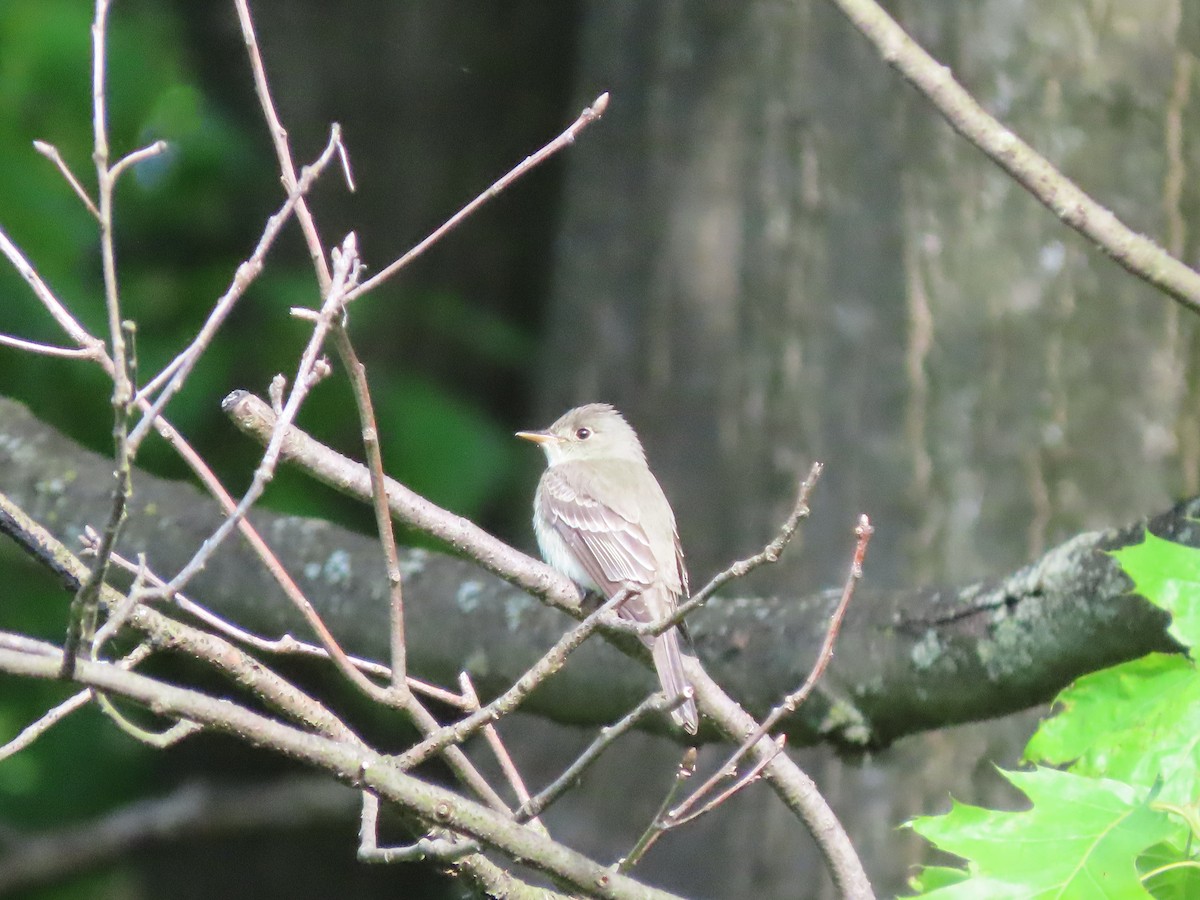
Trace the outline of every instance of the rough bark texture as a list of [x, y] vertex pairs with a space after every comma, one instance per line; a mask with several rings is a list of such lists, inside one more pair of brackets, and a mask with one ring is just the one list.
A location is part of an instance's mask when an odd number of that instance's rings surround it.
[[[784, 513], [796, 474], [816, 457], [828, 465], [799, 554], [750, 582], [750, 590], [805, 593], [841, 579], [853, 515], [867, 511], [879, 529], [866, 566], [869, 585], [954, 584], [1015, 568], [1073, 534], [1150, 513], [1197, 489], [1200, 453], [1193, 322], [1078, 238], [954, 133], [829, 4], [762, 2], [590, 3], [585, 19], [577, 92], [580, 102], [602, 85], [613, 90], [612, 112], [571, 160], [541, 398], [546, 417], [581, 400], [608, 400], [631, 415], [678, 515], [692, 567], [709, 572], [763, 538]], [[974, 4], [891, 3], [888, 9], [994, 113], [1118, 215], [1189, 262], [1196, 259], [1197, 142], [1194, 120], [1196, 12], [1177, 0], [1134, 0], [1081, 7], [993, 0]], [[1015, 763], [1032, 723], [1016, 723], [920, 737], [853, 769], [815, 754], [806, 761], [846, 818], [882, 893], [901, 891], [905, 868], [922, 851], [890, 829], [913, 814], [944, 808], [948, 791], [969, 802], [1000, 802], [989, 763]], [[727, 821], [728, 837], [756, 835], [717, 890], [786, 895], [809, 860], [780, 861], [770, 821], [751, 810]], [[1021, 665], [1020, 658], [998, 651], [992, 663]], [[949, 673], [940, 640], [929, 644]]]
[[[837, 653], [815, 698], [785, 727], [794, 745], [826, 741], [850, 752], [879, 747], [913, 732], [1001, 715], [1043, 702], [1077, 675], [1157, 649], [1171, 649], [1162, 614], [1128, 592], [1128, 582], [1104, 550], [1138, 540], [1143, 522], [1122, 529], [1082, 534], [1011, 576], [966, 587], [885, 592], [866, 587], [856, 598], [841, 634]], [[408, 550], [403, 558], [410, 666], [415, 675], [451, 686], [462, 668], [471, 670], [483, 692], [497, 692], [513, 682], [568, 627], [567, 619], [467, 561], [432, 551]], [[761, 714], [803, 679], [815, 655], [837, 592], [751, 597], [736, 593], [715, 599], [690, 622], [698, 653], [711, 674], [753, 713]], [[374, 658], [387, 658], [386, 583], [377, 542], [323, 521], [260, 512], [255, 522], [348, 650]], [[76, 446], [12, 401], [0, 400], [0, 459], [7, 495], [58, 536], [72, 543], [86, 525], [102, 521], [110, 501], [103, 489], [111, 462]], [[594, 725], [613, 720], [653, 688], [653, 676], [598, 640], [591, 642], [527, 706], [555, 721]], [[135, 502], [121, 549], [129, 557], [144, 552], [152, 571], [170, 573], [220, 520], [217, 508], [190, 485], [139, 474], [135, 484]], [[218, 613], [270, 637], [287, 630], [305, 638], [298, 618], [245, 548], [233, 544], [198, 578], [189, 594]], [[1157, 534], [1200, 544], [1191, 516], [1200, 510], [1198, 499], [1161, 515], [1151, 524]]]

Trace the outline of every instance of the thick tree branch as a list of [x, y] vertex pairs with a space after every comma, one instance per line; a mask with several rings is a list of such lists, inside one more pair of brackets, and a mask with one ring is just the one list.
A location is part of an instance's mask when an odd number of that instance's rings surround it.
[[[884, 745], [908, 733], [1005, 714], [1046, 701], [1075, 676], [1156, 650], [1171, 650], [1162, 613], [1128, 592], [1128, 582], [1104, 551], [1140, 539], [1144, 520], [1122, 528], [1082, 534], [1010, 576], [957, 588], [886, 591], [864, 583], [846, 617], [836, 654], [812, 698], [782, 725], [792, 745], [827, 741], [849, 749]], [[507, 688], [570, 627], [571, 620], [463, 559], [422, 550], [402, 552], [412, 674], [443, 685], [453, 685], [465, 660], [485, 701]], [[807, 672], [819, 648], [838, 590], [802, 597], [716, 597], [689, 622], [706, 671], [753, 714], [762, 715]], [[386, 578], [375, 541], [322, 521], [252, 512], [258, 526], [273, 537], [289, 570], [301, 573], [338, 639], [359, 656], [386, 659]], [[109, 498], [95, 486], [105, 484], [112, 461], [80, 449], [12, 401], [0, 400], [0, 464], [9, 496], [69, 543], [90, 523], [103, 520]], [[637, 704], [654, 686], [651, 673], [621, 662], [614, 649], [594, 640], [577, 650], [563, 670], [528, 698], [523, 708], [565, 722], [599, 724], [615, 720]], [[191, 487], [141, 474], [134, 514], [121, 544], [124, 555], [146, 552], [151, 569], [172, 570], [211, 529], [220, 512]], [[193, 585], [196, 599], [258, 633], [307, 635], [297, 617], [243, 544], [231, 543]], [[1200, 498], [1163, 513], [1148, 524], [1164, 538], [1197, 542], [1190, 516], [1200, 513]], [[56, 572], [62, 569], [52, 554], [27, 545], [26, 550]]]

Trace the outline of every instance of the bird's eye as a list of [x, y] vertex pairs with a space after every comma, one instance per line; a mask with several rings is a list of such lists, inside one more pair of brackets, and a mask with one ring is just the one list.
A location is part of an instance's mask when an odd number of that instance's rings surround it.
[[585, 427], [580, 427], [575, 433], [575, 437], [579, 440], [587, 440], [592, 434], [591, 430]]

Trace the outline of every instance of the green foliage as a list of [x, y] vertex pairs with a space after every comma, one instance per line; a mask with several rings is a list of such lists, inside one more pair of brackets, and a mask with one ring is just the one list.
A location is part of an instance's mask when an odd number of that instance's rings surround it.
[[1200, 551], [1164, 540], [1148, 533], [1142, 543], [1112, 553], [1133, 580], [1137, 592], [1171, 615], [1170, 634], [1185, 648], [1192, 659], [1196, 660], [1196, 649], [1200, 644], [1200, 603], [1196, 600], [1200, 586]]
[[1180, 898], [1200, 896], [1200, 861], [1196, 850], [1200, 835], [1200, 677], [1194, 659], [1200, 639], [1200, 551], [1147, 535], [1143, 543], [1114, 552], [1140, 594], [1171, 614], [1170, 632], [1188, 655], [1155, 654], [1082, 677], [1059, 694], [1056, 714], [1042, 724], [1026, 748], [1027, 761], [1065, 766], [1065, 772], [1047, 768], [1001, 773], [1030, 799], [1031, 809], [1021, 812], [993, 811], [956, 803], [948, 814], [916, 819], [909, 825], [941, 849], [968, 860], [966, 868], [928, 867], [911, 882], [920, 897], [936, 898]]
[[[1001, 812], [955, 803], [949, 814], [915, 820], [913, 828], [944, 850], [973, 861], [972, 877], [941, 888], [927, 896], [941, 898], [998, 896], [1026, 897], [1115, 898], [1144, 896], [1135, 862], [1140, 854], [1169, 835], [1173, 827], [1166, 814], [1149, 807], [1144, 793], [1118, 782], [1082, 777], [1041, 767], [1033, 771], [1002, 773], [1032, 801], [1032, 808], [1024, 812]], [[975, 881], [982, 875], [986, 892]]]

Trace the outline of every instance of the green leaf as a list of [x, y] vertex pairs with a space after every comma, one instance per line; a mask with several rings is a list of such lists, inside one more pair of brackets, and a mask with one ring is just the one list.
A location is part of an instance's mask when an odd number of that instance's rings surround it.
[[1134, 582], [1135, 590], [1149, 601], [1170, 613], [1172, 620], [1168, 630], [1172, 637], [1192, 651], [1200, 644], [1200, 550], [1161, 539], [1148, 532], [1142, 543], [1111, 552]]
[[968, 879], [971, 875], [963, 870], [944, 866], [926, 866], [918, 873], [909, 879], [909, 886], [914, 890], [922, 894], [929, 893], [938, 889], [956, 885]]
[[1184, 805], [1200, 795], [1200, 675], [1192, 662], [1178, 655], [1154, 654], [1080, 678], [1056, 699], [1058, 714], [1043, 722], [1025, 749], [1026, 760], [1061, 765], [1071, 763], [1070, 770], [1077, 775], [1115, 779], [1148, 788], [1161, 780], [1159, 799]]
[[1008, 897], [1095, 900], [1123, 900], [1150, 896], [1140, 883], [1137, 861], [1142, 852], [1165, 839], [1176, 828], [1165, 813], [1150, 809], [1145, 802], [1146, 791], [1110, 780], [1088, 778], [1049, 769], [1037, 769], [1030, 772], [1001, 772], [1032, 801], [1032, 809], [1022, 812], [993, 811], [956, 803], [947, 815], [915, 819], [910, 826], [940, 848], [968, 860], [968, 879], [941, 887], [926, 896], [947, 900], [954, 898]]
[[1163, 843], [1151, 848], [1140, 858], [1143, 871], [1150, 872], [1163, 867], [1162, 871], [1145, 879], [1145, 886], [1156, 900], [1192, 900], [1200, 896], [1200, 868], [1193, 865], [1171, 865], [1179, 862], [1182, 854], [1179, 849], [1168, 843]]

